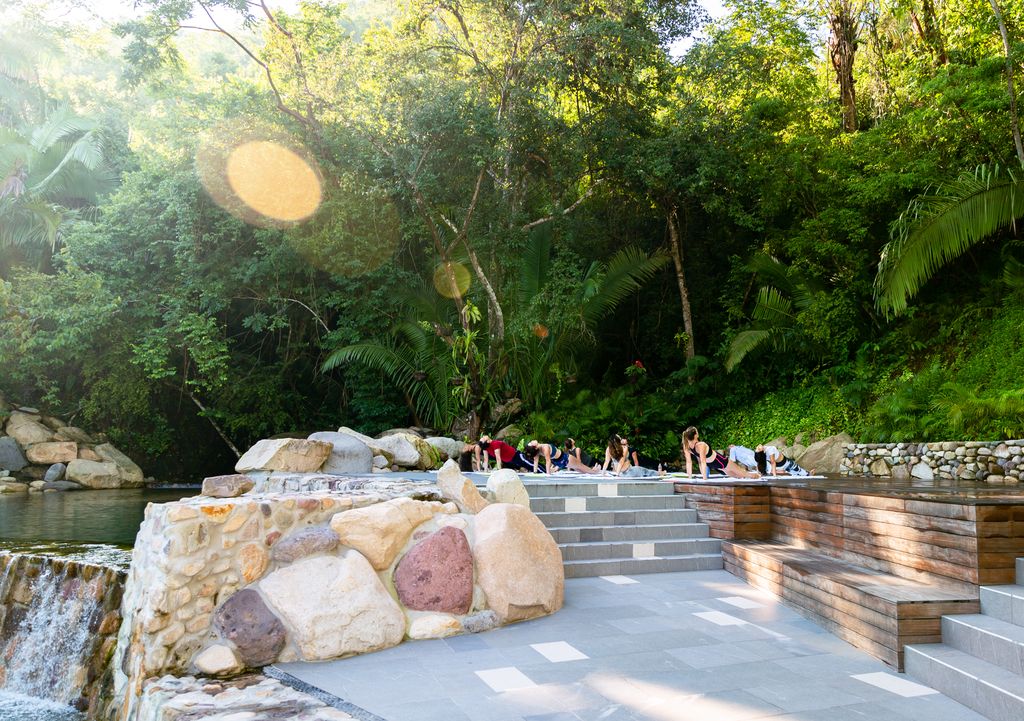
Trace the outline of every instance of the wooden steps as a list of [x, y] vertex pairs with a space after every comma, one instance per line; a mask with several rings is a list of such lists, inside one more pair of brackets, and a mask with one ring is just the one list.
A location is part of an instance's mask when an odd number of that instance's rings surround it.
[[960, 585], [926, 583], [867, 568], [814, 551], [775, 541], [725, 541], [722, 550], [726, 569], [756, 587], [772, 592], [804, 616], [899, 670], [903, 668], [903, 649], [907, 643], [931, 643], [941, 641], [941, 615], [957, 613], [977, 613], [979, 605], [978, 593]]

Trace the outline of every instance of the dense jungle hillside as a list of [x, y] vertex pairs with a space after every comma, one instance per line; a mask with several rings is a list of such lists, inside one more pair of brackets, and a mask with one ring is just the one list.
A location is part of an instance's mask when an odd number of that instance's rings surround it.
[[675, 457], [680, 430], [695, 423], [715, 445], [761, 442], [779, 435], [848, 433], [865, 441], [1024, 437], [1024, 158], [1018, 117], [1024, 97], [1024, 4], [1007, 0], [734, 0], [714, 22], [696, 0], [423, 0], [289, 3], [282, 7], [238, 0], [145, 0], [123, 18], [100, 18], [80, 5], [17, 1], [0, 11], [0, 394], [101, 430], [159, 478], [189, 478], [226, 468], [256, 438], [348, 425], [368, 433], [416, 424], [468, 438], [513, 424], [532, 437], [557, 440], [568, 434], [597, 453], [610, 431], [625, 432], [652, 455]]

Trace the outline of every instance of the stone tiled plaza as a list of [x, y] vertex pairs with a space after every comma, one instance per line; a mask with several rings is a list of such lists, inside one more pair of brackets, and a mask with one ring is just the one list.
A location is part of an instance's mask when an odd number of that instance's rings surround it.
[[971, 721], [985, 718], [930, 688], [913, 681], [798, 615], [771, 595], [754, 589], [723, 570], [568, 579], [564, 609], [552, 616], [470, 636], [409, 643], [381, 652], [332, 662], [283, 664], [277, 668], [356, 707], [344, 706], [355, 717], [393, 721], [688, 721], [795, 720], [805, 721], [886, 720]]

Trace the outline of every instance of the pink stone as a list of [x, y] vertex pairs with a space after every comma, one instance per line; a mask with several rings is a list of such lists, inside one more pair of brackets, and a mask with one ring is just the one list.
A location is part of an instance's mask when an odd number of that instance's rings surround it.
[[394, 573], [394, 580], [399, 599], [409, 610], [432, 611], [455, 614], [465, 614], [470, 610], [473, 594], [473, 558], [467, 538], [462, 530], [452, 527], [446, 527], [437, 531], [415, 545], [399, 562]]

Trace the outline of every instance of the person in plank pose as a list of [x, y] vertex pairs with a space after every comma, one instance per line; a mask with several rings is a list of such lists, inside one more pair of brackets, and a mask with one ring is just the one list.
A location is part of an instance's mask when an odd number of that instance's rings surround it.
[[521, 471], [531, 471], [534, 463], [514, 447], [501, 440], [494, 440], [483, 434], [477, 444], [474, 452], [479, 470], [486, 472], [488, 468], [488, 456], [494, 459], [496, 468], [500, 469], [506, 467]]
[[803, 468], [792, 459], [787, 458], [776, 446], [770, 446], [759, 445], [754, 452], [755, 463], [761, 475], [769, 475], [776, 476], [780, 475], [801, 476], [813, 475], [813, 469], [809, 471]]
[[654, 465], [652, 461], [646, 458], [636, 450], [630, 448], [628, 440], [616, 434], [612, 434], [607, 442], [604, 465], [599, 469], [603, 472], [607, 472], [610, 466], [613, 473], [635, 477], [659, 476], [663, 474], [662, 464], [658, 463], [657, 471], [646, 464]]
[[571, 438], [567, 438], [563, 444], [563, 451], [568, 457], [568, 469], [587, 474], [593, 473], [595, 464], [593, 457], [583, 449], [577, 446], [575, 440]]
[[[700, 440], [698, 428], [691, 426], [682, 433], [682, 449], [685, 460], [687, 477], [692, 477], [694, 461], [696, 462], [700, 476], [706, 478], [712, 473], [721, 473], [734, 478], [759, 478], [760, 474], [746, 469], [737, 458], [744, 455], [741, 450], [735, 454], [731, 448], [729, 458], [711, 448], [706, 442]], [[733, 445], [733, 449], [745, 447]]]
[[531, 440], [524, 449], [523, 454], [527, 459], [532, 461], [533, 467], [533, 473], [538, 473], [540, 460], [544, 460], [545, 472], [549, 474], [566, 469], [570, 462], [570, 456], [555, 445], [544, 443], [540, 443], [536, 440]]

